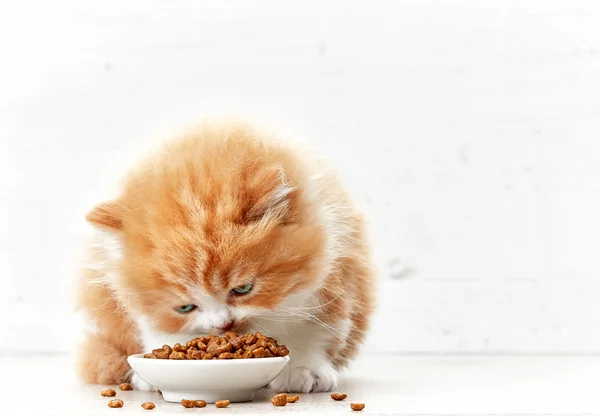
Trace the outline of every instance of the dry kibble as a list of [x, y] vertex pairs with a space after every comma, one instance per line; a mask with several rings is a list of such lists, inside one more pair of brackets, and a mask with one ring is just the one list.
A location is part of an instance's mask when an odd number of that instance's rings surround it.
[[218, 408], [223, 408], [227, 407], [230, 403], [230, 400], [220, 400], [215, 402], [215, 406]]
[[119, 389], [123, 391], [132, 390], [133, 390], [133, 386], [129, 383], [122, 383], [119, 385]]
[[113, 399], [108, 402], [108, 407], [115, 408], [120, 408], [122, 407], [124, 403], [122, 400], [118, 399]]
[[169, 359], [176, 360], [181, 360], [186, 359], [186, 353], [182, 352], [174, 351], [170, 354]]
[[278, 394], [272, 397], [271, 401], [274, 406], [285, 406], [288, 402], [286, 393], [280, 393], [282, 394]]
[[206, 407], [207, 403], [206, 401], [202, 400], [195, 400], [194, 402], [194, 406], [200, 408]]
[[173, 348], [173, 351], [182, 352], [186, 352], [188, 348], [188, 347], [182, 345], [178, 343], [176, 343]]
[[283, 357], [288, 355], [289, 351], [285, 345], [278, 345], [274, 338], [266, 337], [260, 333], [240, 335], [232, 331], [228, 331], [222, 338], [216, 335], [197, 337], [184, 344], [176, 343], [172, 348], [168, 345], [164, 345], [160, 348], [152, 350], [150, 353], [144, 354], [144, 358], [153, 359], [189, 360], [232, 359], [264, 358], [273, 357]]
[[244, 343], [241, 337], [235, 337], [230, 340], [230, 342], [234, 350], [237, 350], [241, 348], [244, 344]]
[[195, 406], [195, 402], [194, 400], [190, 400], [182, 399], [181, 401], [181, 405], [184, 407], [188, 408], [192, 408]]
[[343, 400], [347, 398], [347, 394], [333, 393], [335, 394], [331, 394], [331, 398], [334, 400], [339, 401]]
[[287, 399], [287, 403], [294, 403], [299, 400], [300, 396], [299, 395], [289, 396], [288, 394]]
[[265, 349], [261, 347], [262, 348], [257, 348], [252, 351], [252, 356], [253, 354], [254, 358], [264, 358], [265, 356]]
[[238, 334], [232, 331], [227, 331], [225, 335], [228, 339], [232, 339], [238, 337]]
[[364, 409], [365, 408], [365, 404], [363, 403], [351, 403], [350, 406], [353, 411], [360, 411]]
[[116, 391], [112, 389], [105, 389], [101, 390], [101, 396], [106, 397], [113, 397], [116, 395]]
[[186, 358], [190, 360], [198, 360], [202, 358], [203, 354], [205, 354], [204, 352], [196, 349], [197, 348], [192, 347], [190, 348], [189, 348], [186, 354]]
[[161, 359], [168, 359], [171, 352], [170, 350], [166, 350], [161, 348], [162, 349], [156, 349], [152, 351], [152, 353], [156, 358]]
[[197, 346], [199, 339], [200, 338], [194, 338], [194, 339], [187, 342], [186, 344], [186, 348], [197, 347]]
[[218, 359], [232, 359], [235, 357], [229, 352], [224, 352], [218, 356]]
[[152, 402], [145, 402], [141, 404], [141, 407], [145, 409], [146, 410], [151, 410], [155, 408], [156, 407], [154, 403]]

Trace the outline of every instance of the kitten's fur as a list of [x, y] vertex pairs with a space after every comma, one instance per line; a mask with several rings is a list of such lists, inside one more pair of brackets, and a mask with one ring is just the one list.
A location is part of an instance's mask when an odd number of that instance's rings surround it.
[[[246, 125], [235, 124], [205, 124], [186, 136], [171, 142], [147, 159], [126, 178], [121, 194], [113, 201], [100, 204], [86, 216], [98, 231], [84, 270], [78, 304], [95, 326], [88, 333], [79, 357], [81, 374], [89, 382], [112, 384], [127, 380], [131, 374], [126, 359], [128, 355], [188, 340], [203, 333], [216, 332], [234, 319], [233, 331], [244, 332], [258, 330], [289, 346], [291, 362], [271, 386], [278, 391], [329, 391], [338, 384], [338, 372], [355, 354], [363, 338], [373, 306], [372, 291], [373, 277], [362, 217], [355, 209], [333, 173], [315, 157], [282, 144]], [[245, 296], [233, 296], [230, 289], [252, 282], [254, 289]], [[193, 303], [199, 307], [186, 315], [177, 312], [176, 307]], [[142, 380], [132, 377], [138, 388], [150, 388]]]

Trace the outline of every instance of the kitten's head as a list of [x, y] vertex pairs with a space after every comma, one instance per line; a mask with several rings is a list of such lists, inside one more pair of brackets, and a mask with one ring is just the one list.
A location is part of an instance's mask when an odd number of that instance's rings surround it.
[[233, 328], [241, 330], [251, 317], [274, 310], [285, 301], [306, 296], [319, 285], [326, 268], [326, 234], [320, 208], [311, 191], [308, 173], [291, 150], [261, 139], [251, 130], [241, 127], [225, 130], [205, 128], [178, 141], [173, 142], [147, 160], [127, 178], [122, 194], [116, 200], [99, 205], [86, 216], [91, 223], [113, 234], [118, 242], [121, 259], [118, 272], [112, 274], [110, 284], [120, 298], [136, 316], [147, 319], [155, 329], [170, 333], [185, 331], [196, 332], [226, 329], [233, 323]]

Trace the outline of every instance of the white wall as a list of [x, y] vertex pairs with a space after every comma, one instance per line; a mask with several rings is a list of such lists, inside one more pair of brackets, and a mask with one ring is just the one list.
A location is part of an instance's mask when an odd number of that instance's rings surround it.
[[600, 273], [596, 253], [600, 240], [600, 6], [599, 2], [505, 1], [238, 1], [230, 2], [121, 0], [44, 2], [39, 1], [0, 2], [0, 279], [0, 351], [10, 351], [15, 346], [60, 352], [68, 345], [69, 283], [82, 216], [99, 188], [109, 184], [123, 152], [204, 115], [233, 110], [274, 122], [312, 142], [333, 160], [368, 213], [381, 277], [381, 305], [370, 342], [379, 352], [600, 352], [600, 308], [597, 301]]

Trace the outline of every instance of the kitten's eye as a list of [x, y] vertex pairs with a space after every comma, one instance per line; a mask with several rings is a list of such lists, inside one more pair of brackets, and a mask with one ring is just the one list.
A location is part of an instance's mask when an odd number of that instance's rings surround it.
[[181, 313], [188, 313], [197, 308], [197, 306], [192, 304], [187, 304], [189, 305], [183, 305], [177, 308], [177, 311]]
[[237, 287], [231, 290], [234, 295], [243, 295], [249, 293], [253, 288], [253, 284], [249, 283], [242, 286]]

